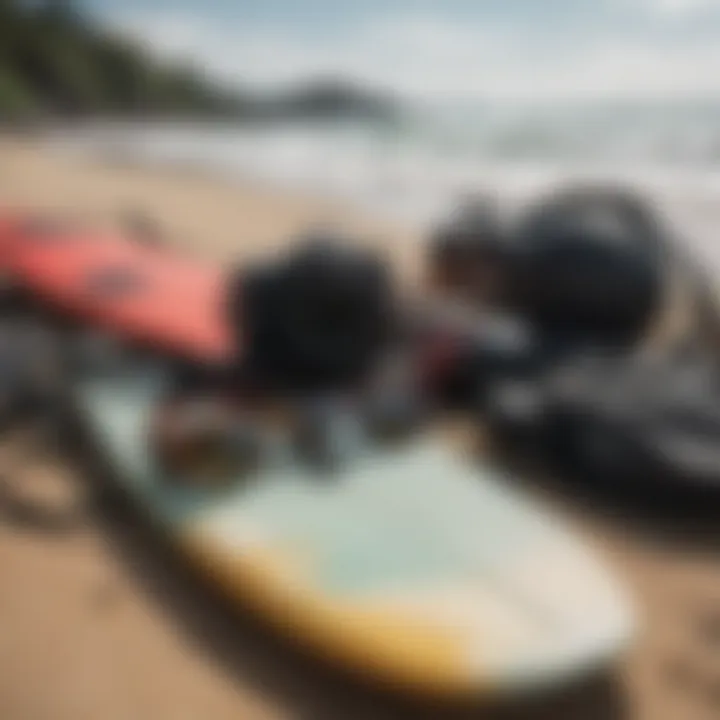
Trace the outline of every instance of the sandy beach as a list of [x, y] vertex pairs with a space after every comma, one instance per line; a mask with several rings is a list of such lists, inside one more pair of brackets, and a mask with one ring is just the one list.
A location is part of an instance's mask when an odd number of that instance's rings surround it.
[[[212, 720], [367, 719], [407, 716], [379, 699], [338, 687], [256, 635], [255, 629], [231, 621], [150, 548], [130, 518], [94, 491], [76, 469], [45, 457], [21, 438], [7, 438], [0, 446], [0, 474], [15, 484], [44, 483], [82, 507], [82, 522], [67, 531], [47, 531], [17, 520], [0, 505], [0, 720]], [[287, 195], [248, 184], [226, 182], [194, 171], [143, 168], [76, 159], [17, 140], [0, 140], [0, 205], [73, 214], [99, 224], [115, 224], [126, 209], [141, 210], [158, 219], [168, 236], [184, 250], [229, 262], [279, 249], [299, 232], [318, 225], [338, 226], [388, 252], [403, 276], [412, 281], [418, 270], [417, 238], [403, 228], [367, 218], [347, 208]], [[720, 546], [718, 534], [691, 521], [693, 532], [628, 511], [622, 513], [612, 501], [582, 498], [555, 483], [533, 482], [529, 487], [561, 510], [631, 589], [644, 622], [637, 646], [621, 669], [618, 685], [627, 702], [627, 712], [603, 711], [592, 696], [577, 701], [564, 717], [645, 720], [707, 720], [720, 717]], [[427, 710], [427, 717], [446, 718], [445, 713]], [[529, 710], [522, 717], [529, 719], [542, 716]]]

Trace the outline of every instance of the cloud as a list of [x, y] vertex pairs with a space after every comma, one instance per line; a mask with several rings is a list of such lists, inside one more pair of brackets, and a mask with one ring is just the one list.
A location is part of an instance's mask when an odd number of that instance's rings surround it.
[[[702, 35], [654, 31], [652, 25], [599, 27], [588, 19], [571, 27], [522, 21], [507, 15], [464, 22], [445, 14], [374, 14], [350, 27], [336, 27], [307, 35], [291, 25], [237, 26], [192, 13], [156, 13], [138, 10], [115, 17], [114, 25], [147, 41], [160, 53], [191, 58], [220, 77], [264, 87], [277, 87], [315, 76], [343, 76], [420, 97], [549, 99], [554, 98], [674, 98], [708, 96], [720, 97], [720, 23], [704, 26]], [[654, 12], [689, 13], [691, 8], [720, 6], [720, 0], [637, 0], [652, 6]]]
[[712, 10], [720, 9], [720, 0], [643, 0], [643, 3], [648, 9], [672, 16], [693, 14], [699, 11]]

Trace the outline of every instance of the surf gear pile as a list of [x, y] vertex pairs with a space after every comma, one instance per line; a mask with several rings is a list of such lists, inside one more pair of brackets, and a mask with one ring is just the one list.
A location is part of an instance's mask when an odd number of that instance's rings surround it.
[[[702, 488], [720, 484], [720, 457], [714, 448], [720, 445], [720, 365], [708, 338], [688, 327], [673, 344], [659, 350], [646, 349], [646, 340], [667, 304], [669, 277], [682, 256], [681, 248], [670, 246], [669, 235], [657, 215], [636, 196], [616, 190], [586, 188], [557, 193], [530, 208], [511, 231], [488, 233], [486, 217], [479, 221], [477, 234], [467, 223], [473, 217], [466, 212], [459, 215], [465, 238], [475, 238], [483, 249], [489, 235], [505, 248], [493, 257], [503, 256], [504, 314], [488, 308], [464, 282], [473, 271], [467, 270], [453, 291], [470, 306], [483, 333], [455, 324], [454, 360], [446, 363], [446, 379], [460, 386], [454, 394], [473, 406], [497, 437], [517, 451], [534, 451], [601, 483], [629, 481]], [[513, 342], [503, 342], [486, 330], [501, 318], [504, 326], [514, 326]], [[696, 274], [693, 300], [709, 296]], [[430, 263], [437, 261], [436, 246], [430, 250]], [[445, 282], [442, 289], [446, 295], [454, 289]], [[486, 256], [479, 252], [475, 262], [483, 263]], [[453, 323], [441, 323], [447, 332]]]
[[[139, 239], [99, 236], [86, 229], [0, 221], [0, 264], [13, 285], [13, 314], [0, 320], [9, 328], [20, 316], [57, 331], [67, 393], [46, 395], [70, 408], [124, 487], [206, 575], [288, 632], [344, 663], [400, 685], [451, 694], [540, 688], [605, 664], [627, 645], [632, 623], [622, 596], [574, 538], [516, 496], [470, 453], [433, 435], [433, 421], [446, 412], [461, 416], [471, 428], [486, 427], [501, 444], [569, 466], [598, 483], [647, 481], [707, 488], [720, 483], [716, 445], [720, 435], [720, 384], [710, 348], [691, 333], [653, 357], [645, 343], [668, 299], [668, 238], [656, 216], [635, 197], [615, 191], [576, 190], [547, 197], [511, 224], [490, 206], [466, 204], [434, 233], [428, 251], [429, 286], [418, 298], [400, 298], [383, 258], [328, 237], [308, 237], [281, 259], [231, 272], [189, 261], [148, 240], [147, 228], [137, 229]], [[39, 388], [39, 380], [17, 361], [14, 329], [0, 345], [7, 387]]]

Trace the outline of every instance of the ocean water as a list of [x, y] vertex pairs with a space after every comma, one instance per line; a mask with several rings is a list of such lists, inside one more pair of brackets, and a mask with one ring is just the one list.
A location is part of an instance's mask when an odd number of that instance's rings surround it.
[[137, 123], [108, 123], [56, 131], [50, 139], [67, 151], [89, 153], [125, 162], [158, 163], [193, 168], [306, 194], [333, 198], [423, 229], [465, 195], [489, 194], [511, 207], [548, 188], [564, 184], [593, 181], [621, 183], [642, 191], [673, 216], [688, 236], [699, 237], [700, 253], [710, 253], [720, 275], [720, 243], [714, 239], [720, 223], [720, 102], [685, 104], [595, 104], [414, 107], [406, 110], [396, 122], [361, 121], [251, 124], [167, 122]]

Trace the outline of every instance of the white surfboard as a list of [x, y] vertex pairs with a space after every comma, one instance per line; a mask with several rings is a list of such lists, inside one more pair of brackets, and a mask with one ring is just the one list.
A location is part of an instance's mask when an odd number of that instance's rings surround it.
[[278, 446], [256, 473], [223, 490], [190, 488], [161, 475], [148, 444], [148, 422], [165, 380], [162, 372], [140, 370], [87, 380], [78, 387], [78, 406], [117, 479], [166, 531], [189, 561], [211, 581], [310, 650], [381, 681], [419, 692], [443, 696], [514, 694], [564, 683], [613, 662], [628, 646], [634, 625], [627, 599], [589, 551], [553, 515], [522, 497], [495, 469], [476, 464], [440, 438], [425, 436], [385, 447], [359, 442], [357, 451], [332, 473], [320, 473], [293, 455], [291, 445]]

